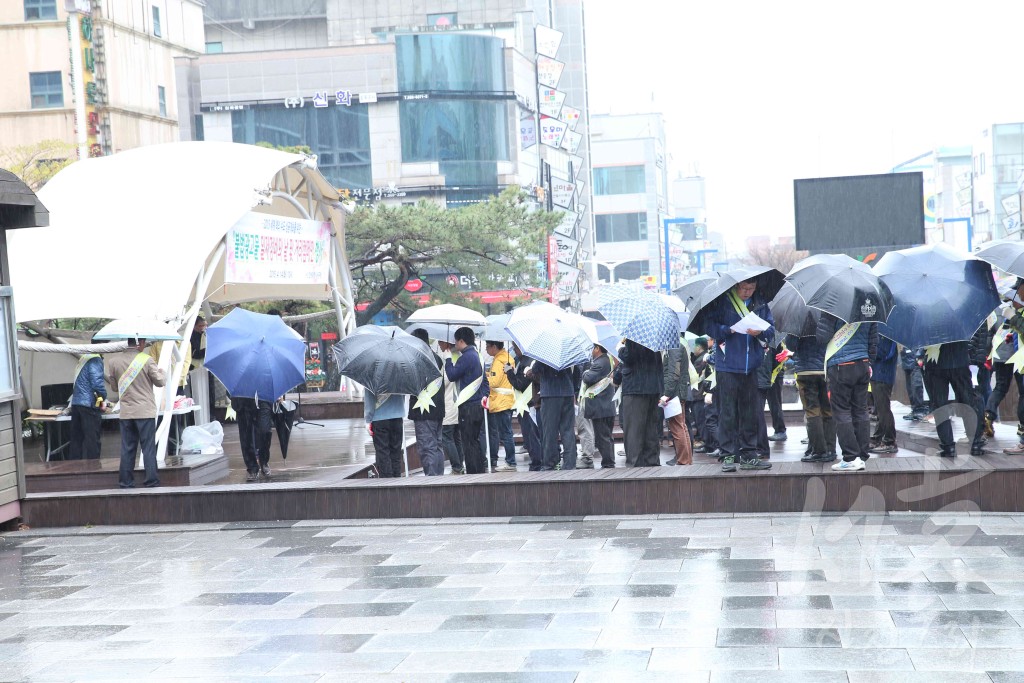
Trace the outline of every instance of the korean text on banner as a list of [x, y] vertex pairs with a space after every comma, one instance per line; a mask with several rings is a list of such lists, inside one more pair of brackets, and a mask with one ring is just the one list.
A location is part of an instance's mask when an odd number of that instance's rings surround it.
[[330, 223], [285, 217], [253, 212], [249, 212], [232, 227], [226, 236], [225, 282], [234, 283], [295, 284], [327, 284], [330, 259]]

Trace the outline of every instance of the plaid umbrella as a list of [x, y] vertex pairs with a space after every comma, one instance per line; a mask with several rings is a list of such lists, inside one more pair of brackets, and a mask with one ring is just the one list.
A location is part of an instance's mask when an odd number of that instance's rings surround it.
[[538, 302], [515, 309], [510, 316], [506, 330], [525, 355], [558, 370], [589, 361], [594, 346], [598, 339], [596, 327], [593, 321], [548, 303]]
[[598, 309], [602, 314], [622, 336], [655, 351], [680, 347], [680, 328], [678, 315], [671, 309], [654, 293], [623, 286], [614, 285], [597, 288], [598, 300]]

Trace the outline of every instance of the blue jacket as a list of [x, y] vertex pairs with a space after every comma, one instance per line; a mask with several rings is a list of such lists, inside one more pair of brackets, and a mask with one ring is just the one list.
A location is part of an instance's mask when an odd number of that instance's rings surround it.
[[[879, 336], [876, 323], [865, 323], [860, 325], [857, 331], [848, 342], [831, 357], [827, 362], [828, 367], [861, 360], [870, 360], [876, 356]], [[816, 336], [818, 342], [826, 347], [835, 335], [845, 324], [842, 320], [828, 314], [823, 313], [819, 319]]]
[[894, 385], [896, 372], [897, 359], [898, 357], [896, 344], [891, 340], [880, 336], [875, 355], [872, 361], [872, 382], [876, 382], [890, 385]]
[[457, 383], [459, 393], [478, 378], [483, 377], [479, 388], [463, 405], [473, 403], [479, 404], [482, 398], [489, 395], [490, 391], [488, 380], [484, 374], [483, 369], [477, 349], [469, 345], [461, 354], [457, 362], [453, 363], [450, 358], [445, 361], [445, 372], [449, 380]]
[[900, 356], [900, 365], [904, 371], [913, 371], [917, 364], [918, 358], [922, 356], [922, 351], [904, 347], [901, 351]]
[[788, 335], [786, 339], [786, 346], [793, 352], [794, 374], [824, 373], [825, 363], [824, 359], [826, 346], [819, 343], [814, 336], [798, 337], [794, 335]]
[[107, 394], [104, 379], [104, 367], [102, 358], [96, 357], [87, 361], [75, 381], [71, 404], [80, 406], [96, 407], [96, 394], [106, 400]]
[[540, 398], [569, 397], [576, 397], [581, 374], [577, 367], [571, 367], [561, 370], [557, 370], [539, 361], [534, 361], [532, 372], [539, 380], [539, 392]]
[[[735, 333], [729, 328], [741, 319], [728, 297], [723, 295], [710, 305], [710, 309], [705, 317], [702, 333], [716, 340], [715, 351], [715, 371], [749, 375], [757, 371], [765, 355], [766, 342], [772, 341], [775, 335], [774, 320], [767, 303], [762, 303], [755, 293], [755, 297], [748, 305], [749, 310], [772, 325], [757, 338], [744, 333]], [[721, 346], [723, 340], [725, 344], [724, 354]]]
[[402, 394], [393, 394], [378, 407], [376, 405], [377, 398], [370, 390], [364, 390], [364, 419], [366, 423], [371, 423], [375, 421], [380, 421], [398, 418], [401, 419], [406, 416], [406, 395]]

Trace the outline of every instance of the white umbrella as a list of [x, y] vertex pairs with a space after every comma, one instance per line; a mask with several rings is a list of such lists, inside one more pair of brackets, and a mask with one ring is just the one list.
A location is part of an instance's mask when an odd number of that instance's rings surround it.
[[658, 293], [658, 296], [666, 306], [676, 313], [679, 320], [680, 330], [685, 330], [688, 324], [690, 315], [682, 301], [677, 295], [669, 295], [662, 293]]
[[594, 344], [599, 343], [595, 321], [589, 319], [545, 302], [537, 302], [518, 308], [512, 312], [506, 330], [524, 354], [559, 370], [589, 361]]
[[506, 329], [511, 314], [495, 315], [487, 316], [487, 326], [479, 336], [484, 340], [489, 341], [507, 342], [512, 340]]
[[93, 335], [95, 340], [114, 340], [145, 339], [153, 341], [168, 340], [180, 341], [183, 337], [169, 324], [158, 320], [139, 317], [113, 320], [104, 326]]
[[437, 323], [455, 326], [484, 326], [488, 323], [482, 314], [465, 307], [453, 304], [441, 304], [420, 309], [412, 313], [407, 319], [407, 323]]

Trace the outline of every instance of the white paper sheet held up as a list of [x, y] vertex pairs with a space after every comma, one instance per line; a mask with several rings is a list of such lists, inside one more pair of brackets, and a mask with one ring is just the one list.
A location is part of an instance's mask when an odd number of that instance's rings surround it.
[[754, 313], [748, 313], [730, 328], [732, 331], [743, 334], [749, 329], [761, 331], [767, 330], [770, 326], [768, 322], [762, 319]]
[[681, 403], [678, 396], [671, 399], [663, 408], [665, 419], [669, 419], [682, 413]]

